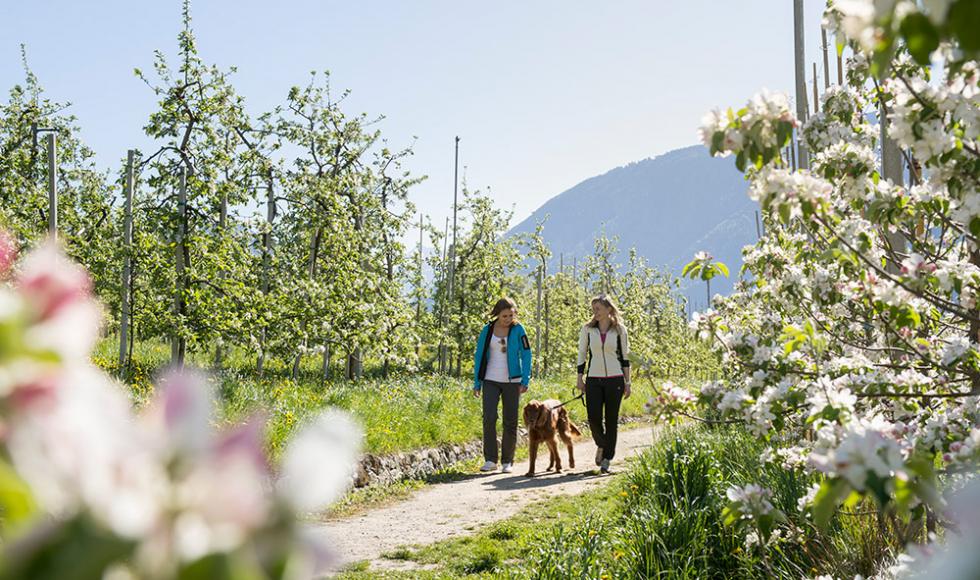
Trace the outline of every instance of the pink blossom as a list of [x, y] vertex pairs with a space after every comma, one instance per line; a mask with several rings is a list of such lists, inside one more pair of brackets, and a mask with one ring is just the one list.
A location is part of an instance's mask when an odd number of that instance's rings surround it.
[[18, 247], [14, 237], [4, 230], [0, 230], [0, 279], [6, 276], [16, 259]]
[[91, 299], [91, 279], [85, 270], [65, 257], [55, 242], [48, 242], [29, 254], [25, 262], [18, 286], [34, 309], [40, 321], [52, 318], [60, 312], [77, 304]]

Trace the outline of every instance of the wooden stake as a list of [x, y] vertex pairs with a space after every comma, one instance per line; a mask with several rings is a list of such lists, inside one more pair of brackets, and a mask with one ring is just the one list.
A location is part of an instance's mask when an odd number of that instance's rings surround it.
[[119, 351], [119, 366], [121, 371], [128, 365], [127, 354], [127, 346], [130, 314], [131, 263], [132, 249], [132, 212], [134, 181], [134, 168], [135, 150], [131, 149], [127, 153], [126, 176], [124, 186], [124, 212], [123, 245], [124, 249], [121, 288], [120, 340]]
[[837, 56], [837, 67], [838, 85], [843, 85], [844, 81], [843, 82], [844, 74], [844, 68], [842, 56], [838, 51]]
[[[180, 172], [178, 196], [178, 227], [175, 248], [176, 282], [175, 288], [174, 307], [175, 314], [178, 319], [182, 317], [184, 312], [185, 245], [187, 230], [187, 168], [183, 165]], [[172, 336], [171, 349], [171, 363], [173, 367], [182, 368], [183, 364], [185, 346], [184, 339], [180, 336], [178, 331]]]
[[[805, 66], [804, 25], [803, 0], [794, 0], [794, 54], [797, 116], [800, 122], [805, 122], [808, 115], [806, 91]], [[798, 146], [798, 167], [805, 170], [808, 166], [808, 155], [805, 147], [801, 141]]]
[[824, 85], [825, 89], [830, 88], [829, 65], [829, 59], [827, 35], [826, 29], [821, 28], [822, 43], [823, 61]]
[[815, 114], [819, 112], [819, 98], [817, 80], [817, 67], [816, 62], [812, 63], [813, 67], [813, 100], [814, 112]]
[[57, 162], [56, 135], [54, 131], [49, 131], [46, 136], [48, 164], [48, 187], [49, 199], [48, 228], [50, 236], [54, 239], [57, 239], [58, 233], [58, 205], [57, 182]]

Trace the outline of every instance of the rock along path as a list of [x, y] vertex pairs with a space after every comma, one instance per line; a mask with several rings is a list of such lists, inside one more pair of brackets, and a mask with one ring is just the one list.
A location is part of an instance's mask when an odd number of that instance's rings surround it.
[[[576, 468], [567, 468], [567, 451], [561, 446], [565, 471], [561, 474], [543, 471], [548, 461], [547, 447], [542, 444], [536, 467], [539, 475], [530, 479], [524, 476], [528, 468], [528, 461], [515, 464], [513, 473], [474, 474], [455, 481], [432, 485], [395, 504], [350, 517], [328, 521], [316, 527], [315, 532], [331, 547], [337, 559], [334, 563], [333, 572], [355, 562], [366, 560], [370, 562], [370, 569], [386, 568], [395, 563], [384, 560], [381, 556], [401, 546], [422, 545], [465, 534], [485, 525], [513, 516], [530, 503], [556, 495], [575, 495], [609, 482], [613, 478], [599, 474], [594, 464], [595, 445], [586, 434], [575, 446]], [[636, 455], [652, 443], [653, 429], [648, 423], [637, 428], [620, 430], [617, 445], [617, 456], [613, 463], [613, 475], [623, 470], [626, 458]]]

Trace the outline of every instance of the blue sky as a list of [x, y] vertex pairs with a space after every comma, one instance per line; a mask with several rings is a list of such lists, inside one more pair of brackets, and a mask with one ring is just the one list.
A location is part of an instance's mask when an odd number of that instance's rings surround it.
[[[621, 165], [697, 142], [696, 130], [702, 113], [715, 106], [739, 106], [761, 88], [793, 92], [792, 0], [581, 1], [573, 0], [474, 2], [442, 0], [362, 1], [302, 0], [196, 0], [191, 7], [201, 58], [224, 68], [237, 66], [232, 81], [254, 115], [283, 102], [289, 87], [306, 82], [311, 70], [331, 70], [333, 87], [352, 90], [345, 110], [386, 116], [380, 127], [392, 146], [416, 144], [408, 168], [430, 178], [413, 191], [412, 200], [439, 224], [452, 209], [454, 135], [462, 137], [460, 159], [471, 187], [489, 188], [501, 206], [515, 208], [515, 224], [551, 197], [585, 179]], [[180, 0], [90, 0], [0, 0], [0, 91], [22, 81], [19, 44], [27, 44], [29, 63], [52, 99], [71, 102], [85, 142], [95, 149], [100, 166], [116, 168], [129, 147], [151, 149], [141, 129], [155, 105], [154, 95], [132, 74], [135, 67], [150, 71], [154, 49], [173, 56], [180, 27]], [[807, 62], [819, 61], [819, 24], [823, 1], [806, 0]]]

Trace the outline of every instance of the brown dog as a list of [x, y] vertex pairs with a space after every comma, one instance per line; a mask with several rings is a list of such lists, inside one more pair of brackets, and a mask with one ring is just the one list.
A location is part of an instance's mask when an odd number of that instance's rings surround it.
[[556, 473], [561, 473], [562, 467], [558, 446], [558, 437], [567, 445], [569, 468], [575, 468], [572, 437], [581, 436], [580, 432], [569, 419], [567, 410], [556, 399], [542, 401], [532, 400], [524, 408], [523, 415], [529, 438], [530, 466], [526, 476], [530, 477], [535, 475], [535, 465], [538, 447], [541, 442], [547, 443], [550, 459], [547, 471], [555, 467]]

